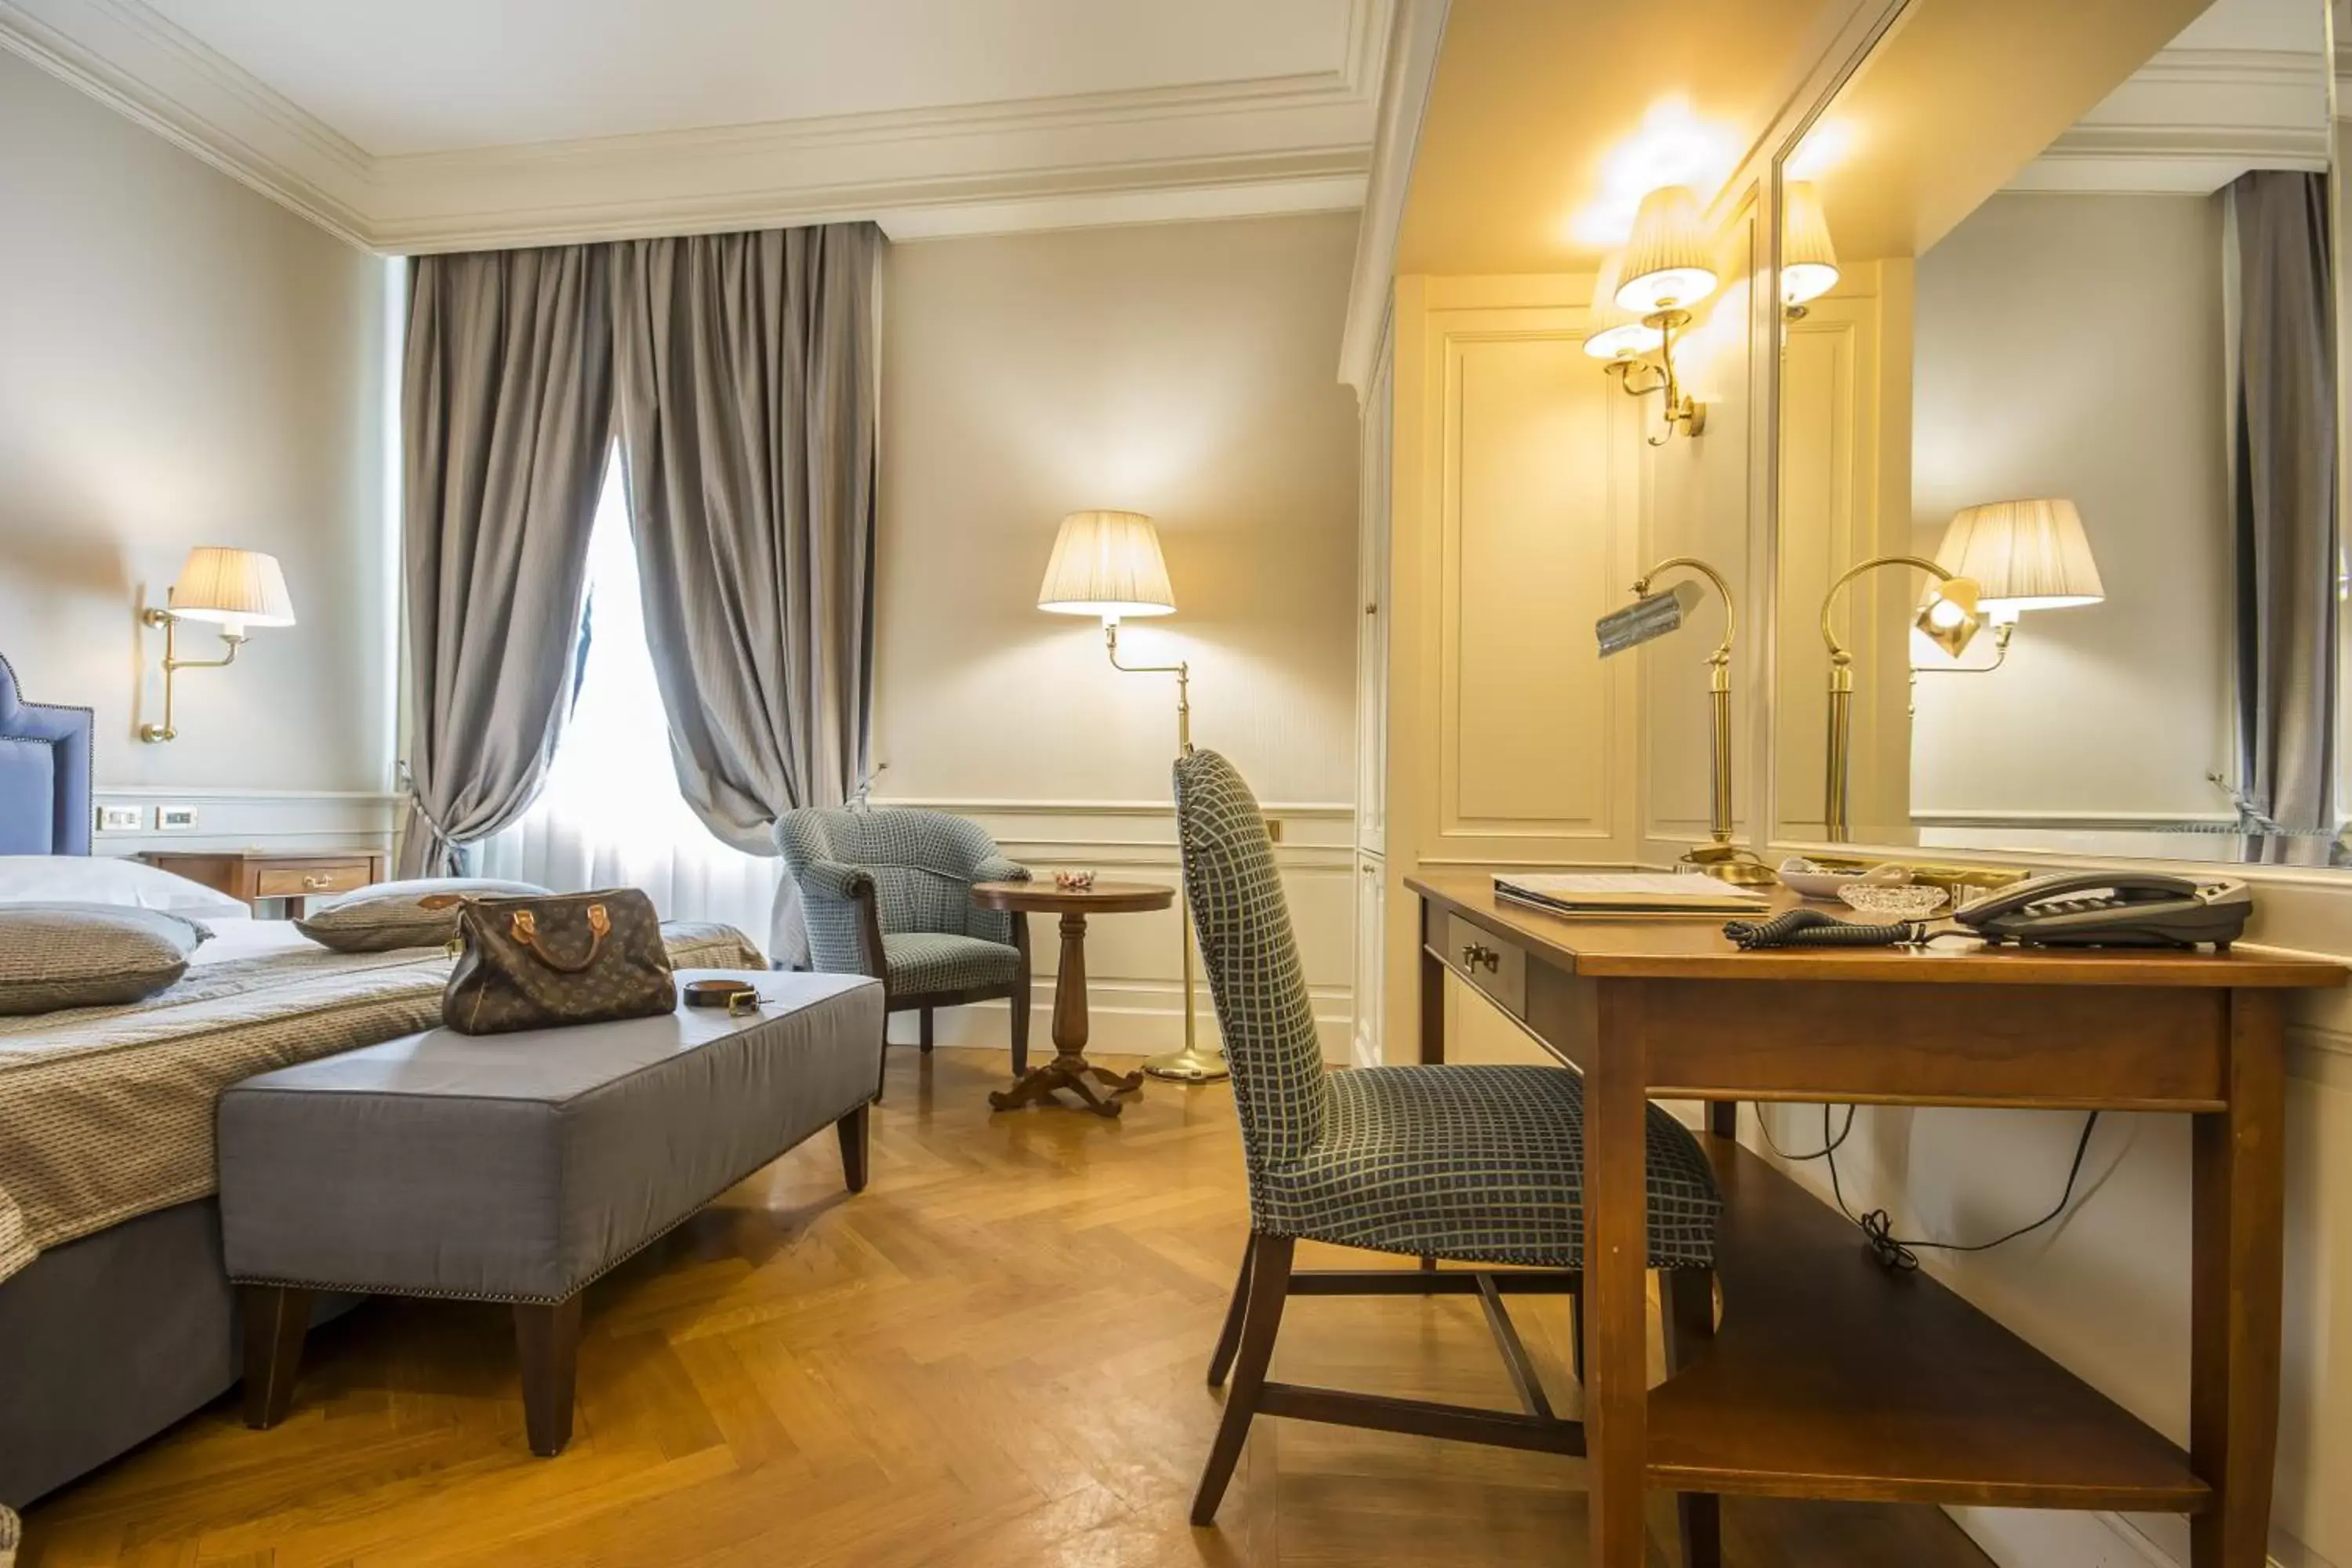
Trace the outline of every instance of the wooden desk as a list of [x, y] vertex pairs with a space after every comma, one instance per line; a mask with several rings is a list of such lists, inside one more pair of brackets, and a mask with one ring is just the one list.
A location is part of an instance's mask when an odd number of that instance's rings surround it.
[[[1408, 878], [1422, 904], [1421, 1057], [1444, 1059], [1444, 973], [1450, 968], [1585, 1078], [1585, 1402], [1592, 1568], [1639, 1568], [1645, 1486], [1690, 1492], [2189, 1513], [2195, 1568], [2263, 1568], [2278, 1415], [2283, 1234], [2283, 988], [2340, 985], [2341, 965], [2244, 953], [2101, 953], [1971, 949], [1737, 952], [1715, 921], [1570, 921], [1496, 900], [1486, 876]], [[1718, 1134], [1704, 1139], [1727, 1199], [1718, 1246], [1722, 1327], [1690, 1366], [1645, 1393], [1643, 1105], [1651, 1098], [2178, 1110], [2195, 1117], [2190, 1450], [2179, 1448], [1932, 1279], [1874, 1268], [1853, 1226], [1772, 1167]]]

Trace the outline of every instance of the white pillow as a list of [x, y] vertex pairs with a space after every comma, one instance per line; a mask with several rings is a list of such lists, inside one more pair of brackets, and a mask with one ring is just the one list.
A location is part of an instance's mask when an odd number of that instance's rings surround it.
[[251, 918], [251, 910], [245, 903], [201, 884], [131, 858], [102, 856], [0, 856], [0, 903], [72, 903], [113, 905], [166, 911], [203, 921], [230, 921]]

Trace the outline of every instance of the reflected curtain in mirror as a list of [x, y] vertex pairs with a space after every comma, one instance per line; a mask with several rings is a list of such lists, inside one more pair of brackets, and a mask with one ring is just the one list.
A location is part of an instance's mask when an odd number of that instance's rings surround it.
[[2339, 531], [2335, 483], [2338, 455], [2328, 206], [2326, 174], [2257, 170], [2236, 180], [2227, 192], [2234, 292], [2231, 351], [2232, 520], [2235, 569], [2235, 733], [2241, 804], [2290, 832], [2330, 834], [2338, 826], [2336, 800]]

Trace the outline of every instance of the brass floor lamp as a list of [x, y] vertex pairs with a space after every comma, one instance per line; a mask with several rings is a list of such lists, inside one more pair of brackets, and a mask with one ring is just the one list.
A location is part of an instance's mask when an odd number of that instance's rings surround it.
[[[1152, 522], [1145, 514], [1111, 510], [1072, 512], [1063, 520], [1039, 594], [1038, 608], [1054, 613], [1100, 616], [1108, 656], [1113, 668], [1126, 673], [1174, 675], [1177, 682], [1177, 736], [1180, 753], [1191, 752], [1188, 663], [1139, 667], [1119, 662], [1117, 632], [1121, 617], [1167, 616], [1175, 610], [1172, 590]], [[1220, 1050], [1202, 1051], [1198, 1046], [1192, 935], [1187, 897], [1180, 876], [1178, 889], [1183, 1027], [1183, 1048], [1147, 1059], [1143, 1070], [1160, 1079], [1196, 1083], [1225, 1079], [1230, 1070]]]

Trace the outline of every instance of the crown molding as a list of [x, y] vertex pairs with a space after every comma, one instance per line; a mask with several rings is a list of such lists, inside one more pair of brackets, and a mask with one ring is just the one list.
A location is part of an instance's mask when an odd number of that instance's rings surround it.
[[2266, 50], [2168, 49], [2161, 51], [2016, 175], [2007, 188], [2013, 191], [2073, 194], [2201, 194], [2212, 191], [2252, 168], [2326, 170], [2330, 156], [2326, 64], [2317, 54]]
[[404, 254], [874, 217], [896, 237], [1337, 209], [1360, 204], [1396, 7], [1422, 0], [1350, 0], [1343, 59], [1333, 71], [1175, 87], [423, 153], [373, 155], [138, 0], [0, 0], [0, 45], [353, 245]]

